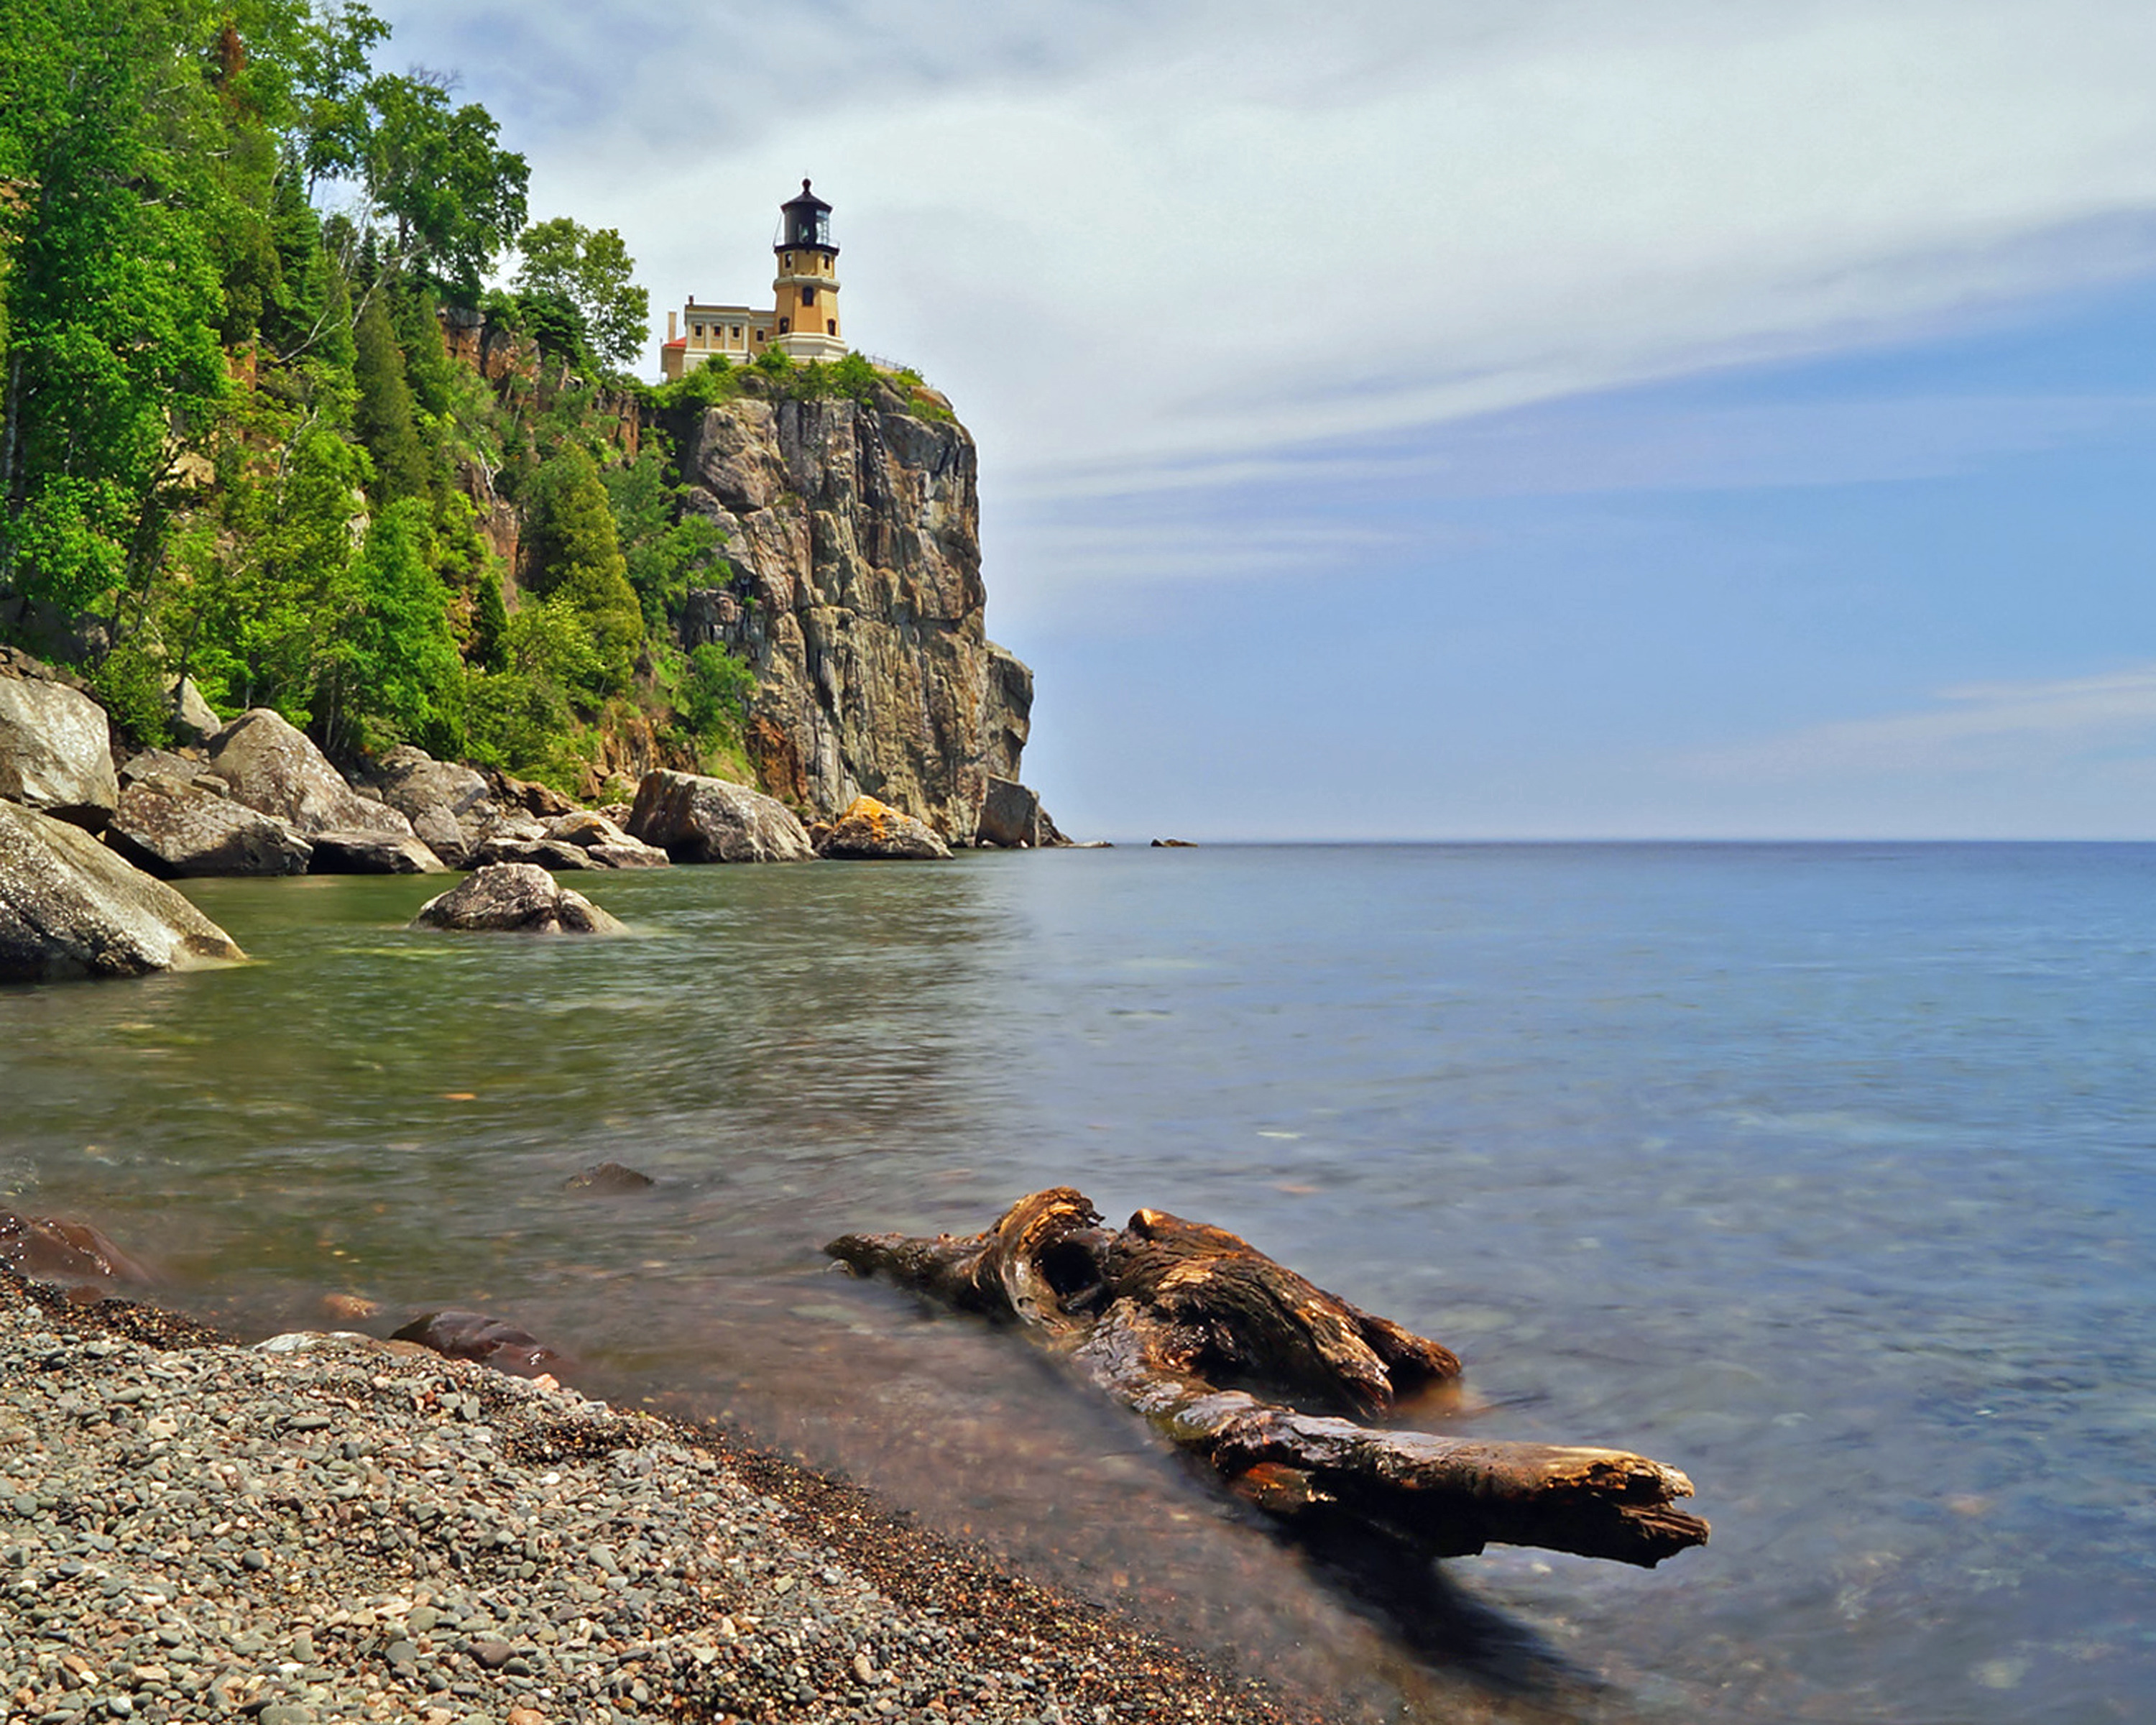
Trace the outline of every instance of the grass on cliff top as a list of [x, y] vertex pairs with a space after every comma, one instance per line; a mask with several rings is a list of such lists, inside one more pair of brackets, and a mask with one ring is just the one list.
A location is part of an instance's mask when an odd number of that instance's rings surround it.
[[778, 348], [768, 348], [753, 362], [739, 367], [720, 357], [652, 391], [650, 399], [660, 408], [700, 408], [747, 398], [767, 401], [843, 399], [934, 422], [955, 422], [955, 413], [942, 394], [928, 388], [918, 372], [908, 367], [882, 367], [855, 352], [834, 362], [797, 362]]

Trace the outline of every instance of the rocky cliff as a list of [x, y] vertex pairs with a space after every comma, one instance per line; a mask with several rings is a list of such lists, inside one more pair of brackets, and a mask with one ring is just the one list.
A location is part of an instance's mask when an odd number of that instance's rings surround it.
[[[716, 640], [752, 662], [759, 685], [745, 741], [766, 790], [826, 818], [865, 793], [921, 817], [956, 845], [975, 843], [993, 782], [1017, 779], [1032, 696], [1031, 672], [985, 636], [973, 439], [960, 424], [889, 393], [879, 402], [742, 398], [668, 416], [688, 506], [717, 523], [735, 578], [729, 587], [695, 594], [682, 624], [685, 645]], [[1025, 840], [1052, 835], [1052, 823]]]

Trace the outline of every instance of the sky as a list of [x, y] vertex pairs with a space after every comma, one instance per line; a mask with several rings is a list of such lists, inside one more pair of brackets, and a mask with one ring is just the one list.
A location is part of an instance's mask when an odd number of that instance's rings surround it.
[[2156, 8], [2138, 0], [796, 0], [791, 4], [377, 0], [395, 31], [385, 61], [453, 71], [531, 162], [531, 213], [621, 229], [654, 305], [767, 297], [776, 208], [808, 175], [833, 208], [848, 339], [944, 388], [978, 439], [989, 632], [1034, 667], [1038, 697], [1024, 773], [1067, 831], [1118, 839], [2156, 838]]

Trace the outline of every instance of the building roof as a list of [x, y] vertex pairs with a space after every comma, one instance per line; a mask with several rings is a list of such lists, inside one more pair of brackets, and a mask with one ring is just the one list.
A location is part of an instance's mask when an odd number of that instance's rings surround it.
[[804, 177], [802, 182], [802, 191], [800, 194], [782, 204], [781, 209], [791, 209], [805, 207], [829, 212], [833, 207], [812, 193], [810, 179]]

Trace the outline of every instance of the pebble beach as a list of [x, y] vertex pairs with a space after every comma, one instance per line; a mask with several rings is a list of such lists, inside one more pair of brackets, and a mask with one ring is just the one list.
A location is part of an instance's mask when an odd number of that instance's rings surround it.
[[706, 1722], [905, 1720], [1081, 1725], [1159, 1719], [1279, 1725], [1321, 1711], [1221, 1672], [1094, 1604], [1024, 1580], [895, 1518], [857, 1490], [735, 1445], [721, 1431], [613, 1409], [567, 1389], [357, 1335], [295, 1334], [250, 1347], [157, 1309], [115, 1301], [89, 1303], [0, 1277], [0, 1717], [13, 1721], [252, 1719], [264, 1725], [413, 1720], [425, 1725], [522, 1725], [680, 1717]]

